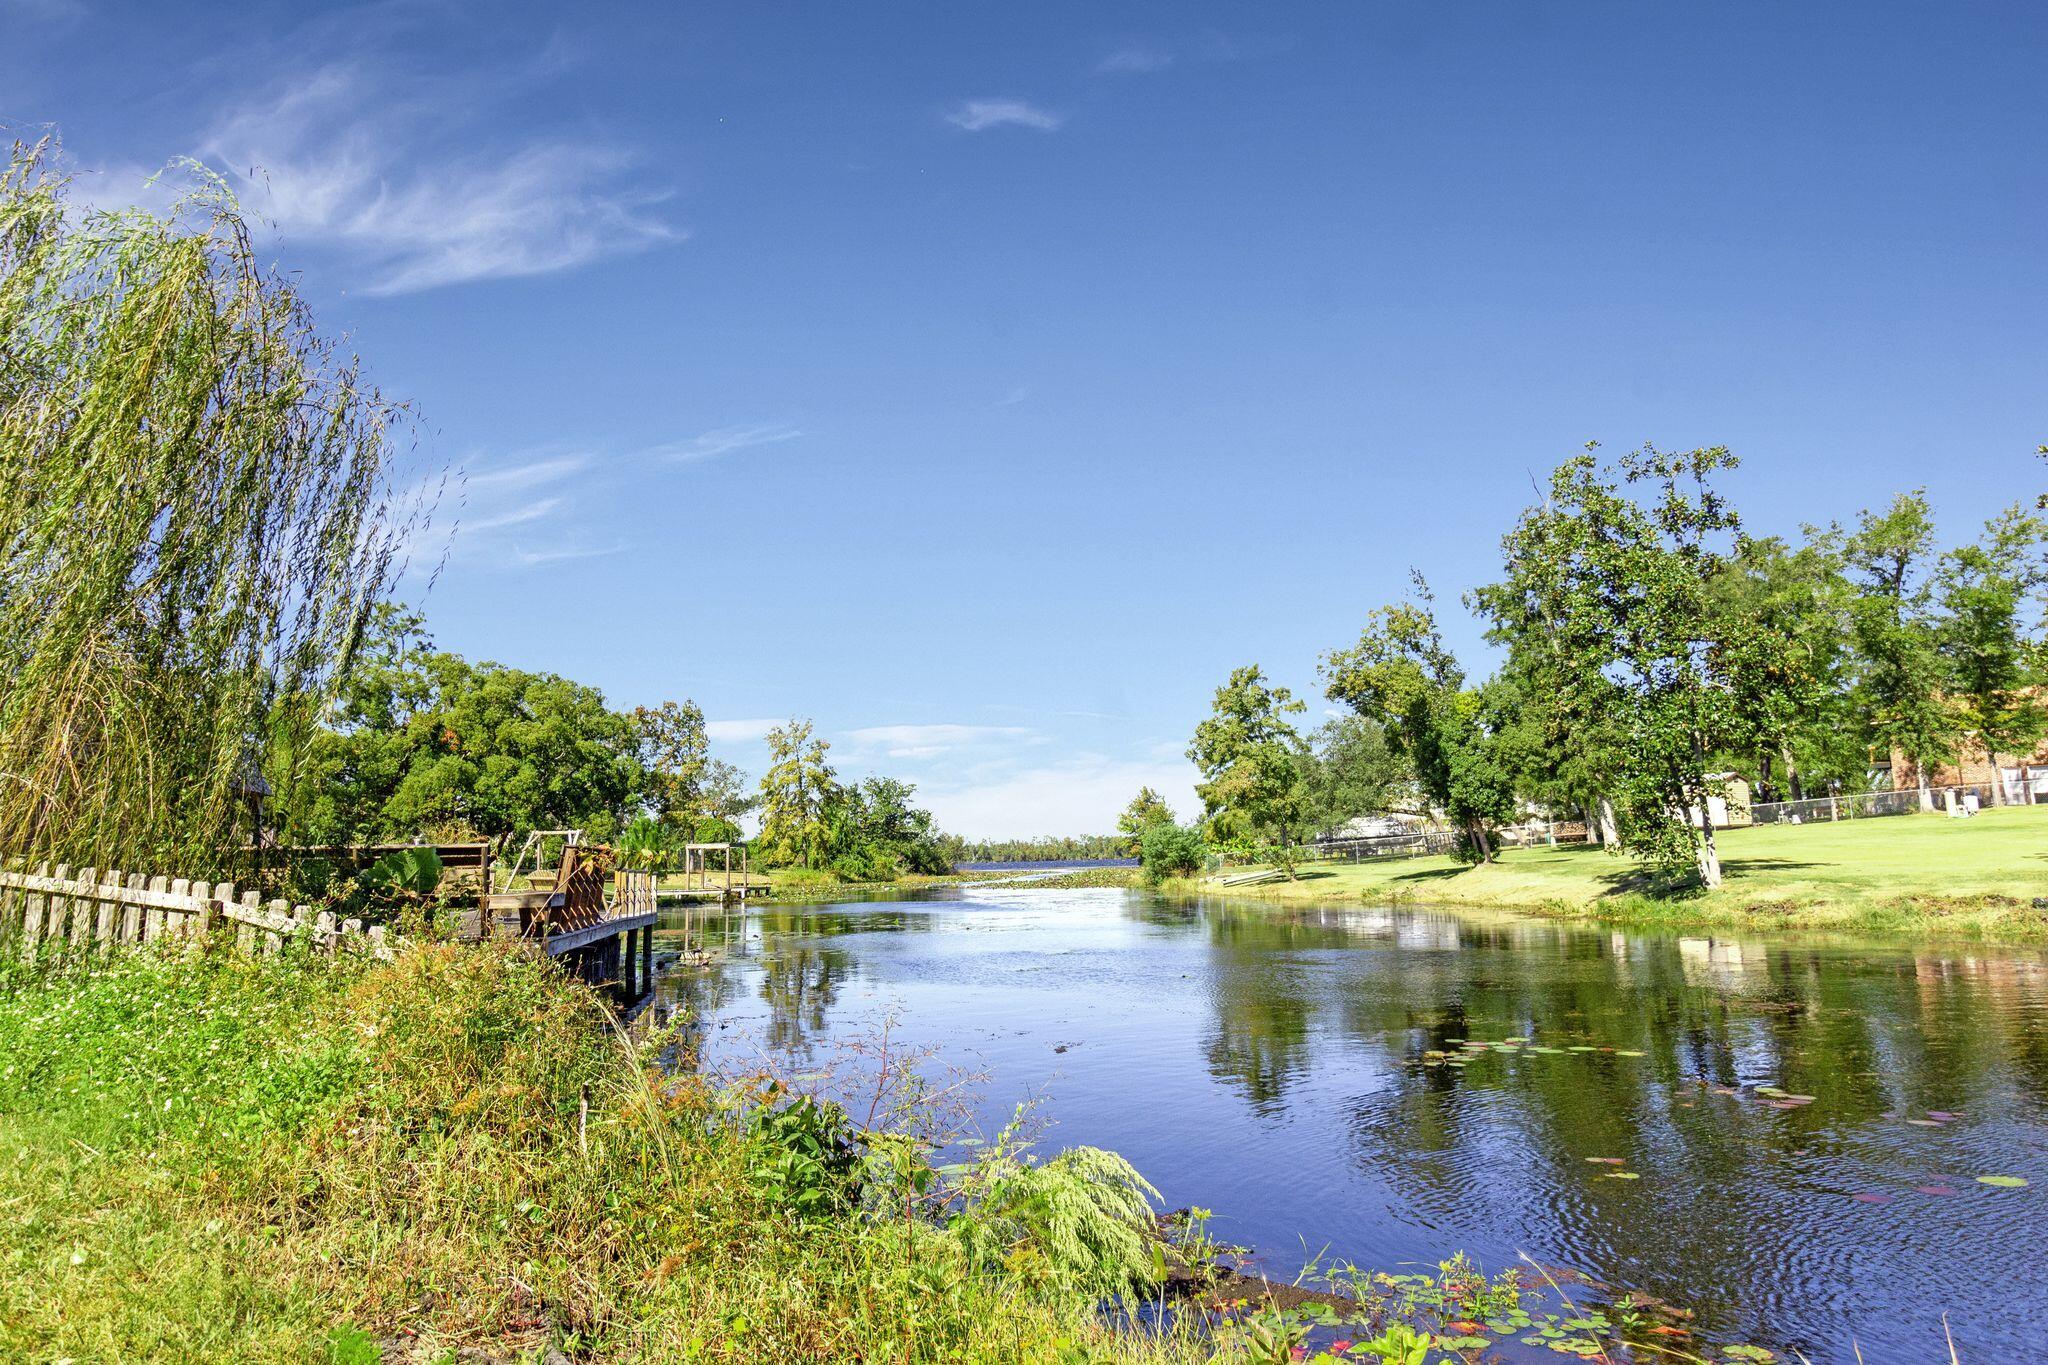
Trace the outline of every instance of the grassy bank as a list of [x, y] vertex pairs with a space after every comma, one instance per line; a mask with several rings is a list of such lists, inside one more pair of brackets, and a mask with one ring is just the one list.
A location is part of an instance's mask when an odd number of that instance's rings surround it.
[[589, 995], [539, 959], [513, 950], [426, 947], [386, 967], [138, 953], [90, 979], [0, 984], [0, 1360], [536, 1361], [555, 1348], [578, 1360], [1175, 1360], [1206, 1356], [1187, 1341], [1114, 1331], [1093, 1311], [1097, 1291], [999, 1211], [969, 1226], [849, 1202], [848, 1138], [815, 1113], [650, 1072]]
[[[1276, 880], [1234, 893], [1262, 901], [1292, 904], [1425, 903], [1483, 906], [1638, 923], [1808, 927], [1877, 932], [1920, 932], [2020, 940], [2048, 938], [2048, 913], [2032, 907], [2033, 897], [2048, 896], [2048, 807], [2020, 807], [1987, 811], [1969, 821], [1923, 815], [1727, 830], [1719, 838], [1726, 880], [1712, 892], [1661, 887], [1626, 860], [1586, 846], [1507, 850], [1494, 865], [1473, 866], [1442, 857], [1306, 866], [1297, 881]], [[1212, 885], [1183, 880], [1168, 887], [1183, 894], [1218, 894]]]

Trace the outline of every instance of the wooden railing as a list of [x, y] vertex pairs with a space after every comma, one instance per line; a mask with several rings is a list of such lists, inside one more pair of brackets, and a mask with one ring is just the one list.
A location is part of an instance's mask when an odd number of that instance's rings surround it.
[[258, 891], [237, 892], [235, 885], [88, 868], [74, 872], [65, 864], [0, 871], [0, 942], [21, 956], [88, 957], [117, 945], [231, 932], [236, 946], [245, 953], [277, 952], [288, 939], [304, 935], [320, 950], [359, 949], [382, 959], [392, 956], [385, 929], [278, 899], [264, 903]]

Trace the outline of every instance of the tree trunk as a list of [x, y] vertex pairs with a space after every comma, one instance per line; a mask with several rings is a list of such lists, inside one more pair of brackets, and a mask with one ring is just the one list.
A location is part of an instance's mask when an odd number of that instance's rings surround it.
[[1468, 821], [1467, 830], [1475, 846], [1479, 850], [1481, 863], [1490, 863], [1495, 860], [1493, 850], [1486, 833], [1483, 821], [1473, 819]]
[[1758, 783], [1760, 799], [1766, 802], [1776, 800], [1776, 787], [1771, 776], [1773, 754], [1767, 749], [1763, 749], [1758, 756]]
[[1700, 798], [1699, 813], [1702, 840], [1697, 852], [1697, 865], [1702, 884], [1708, 888], [1718, 887], [1722, 881], [1722, 874], [1708, 800], [1704, 792]]
[[1916, 766], [1920, 810], [1924, 813], [1931, 813], [1935, 809], [1931, 789], [1930, 778], [1927, 766], [1919, 762]]
[[2005, 794], [2003, 778], [1996, 751], [1990, 750], [1987, 745], [1986, 752], [1989, 761], [1993, 806], [2002, 807], [2007, 804]]
[[1613, 848], [1619, 845], [1620, 839], [1614, 805], [1610, 798], [1603, 795], [1598, 801], [1599, 838], [1603, 847]]
[[1792, 800], [1796, 801], [1804, 799], [1802, 782], [1788, 746], [1781, 746], [1780, 755], [1785, 768], [1788, 787]]

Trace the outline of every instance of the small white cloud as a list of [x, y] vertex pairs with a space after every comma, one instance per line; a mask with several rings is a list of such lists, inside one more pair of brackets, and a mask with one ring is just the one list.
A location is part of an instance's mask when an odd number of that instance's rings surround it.
[[1163, 70], [1172, 65], [1174, 59], [1172, 53], [1142, 44], [1128, 44], [1109, 53], [1094, 67], [1097, 74], [1146, 74]]
[[693, 461], [709, 459], [746, 448], [786, 442], [800, 437], [803, 433], [794, 427], [783, 425], [756, 425], [752, 426], [729, 426], [708, 431], [687, 440], [658, 447], [651, 453], [657, 456], [678, 461]]
[[968, 132], [978, 132], [1005, 126], [1023, 127], [1043, 131], [1054, 131], [1064, 123], [1063, 117], [1037, 107], [1024, 101], [1012, 99], [976, 99], [962, 102], [944, 116], [946, 121]]
[[1031, 391], [1028, 385], [1018, 385], [1009, 390], [1006, 394], [995, 402], [992, 406], [999, 407], [1014, 406], [1023, 403], [1030, 397]]
[[745, 743], [760, 741], [772, 730], [785, 723], [781, 718], [763, 718], [759, 719], [714, 720], [707, 722], [705, 728], [708, 739], [724, 743]]

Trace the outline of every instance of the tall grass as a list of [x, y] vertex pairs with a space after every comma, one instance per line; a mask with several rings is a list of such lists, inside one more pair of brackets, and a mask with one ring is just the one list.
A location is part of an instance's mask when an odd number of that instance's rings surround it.
[[357, 364], [317, 331], [306, 303], [289, 281], [262, 268], [228, 189], [194, 167], [197, 184], [166, 216], [93, 210], [71, 202], [52, 145], [15, 146], [0, 170], [0, 851], [106, 866], [217, 867], [221, 849], [244, 840], [242, 791], [267, 757], [273, 783], [288, 780], [289, 756], [351, 652], [366, 608], [383, 593], [410, 528], [386, 478], [397, 410], [363, 382]]
[[[805, 1200], [808, 1120], [761, 1125], [754, 1097], [652, 1069], [645, 1049], [624, 1043], [592, 998], [543, 960], [518, 949], [418, 947], [383, 969], [314, 959], [244, 962], [197, 953], [134, 952], [98, 975], [53, 985], [17, 979], [0, 992], [0, 1308], [0, 1359], [431, 1360], [470, 1346], [510, 1359], [551, 1348], [602, 1361], [1026, 1361], [1195, 1359], [1209, 1354], [1190, 1334], [1118, 1332], [1095, 1308], [1104, 1281], [1061, 1271], [1062, 1250], [1039, 1234], [1032, 1211], [1067, 1185], [1131, 1225], [1144, 1204], [1121, 1173], [1098, 1193], [1083, 1170], [1032, 1179], [1012, 1162], [972, 1198], [1000, 1215], [968, 1238], [906, 1183], [902, 1199]], [[1052, 1214], [1091, 1267], [1122, 1253], [1067, 1211]]]

